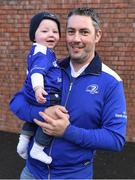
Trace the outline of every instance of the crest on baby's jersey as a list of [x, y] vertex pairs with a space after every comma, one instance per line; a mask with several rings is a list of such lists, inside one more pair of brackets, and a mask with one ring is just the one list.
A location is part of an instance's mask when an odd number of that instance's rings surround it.
[[58, 77], [57, 80], [58, 83], [61, 83], [62, 82], [62, 78], [60, 77]]
[[56, 60], [54, 61], [53, 62], [53, 66], [55, 67], [59, 67]]

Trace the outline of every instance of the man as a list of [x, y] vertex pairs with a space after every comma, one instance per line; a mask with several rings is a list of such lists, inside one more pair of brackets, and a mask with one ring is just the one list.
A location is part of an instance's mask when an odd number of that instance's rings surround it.
[[[36, 161], [28, 157], [27, 164], [22, 173], [21, 178], [27, 177], [31, 178], [48, 179], [46, 178], [55, 179], [89, 179], [93, 177], [93, 160], [96, 148], [97, 149], [117, 151], [121, 151], [125, 143], [126, 125], [126, 105], [122, 82], [121, 78], [112, 70], [104, 64], [102, 62], [95, 49], [96, 43], [98, 43], [101, 37], [101, 32], [99, 19], [95, 11], [90, 8], [77, 8], [70, 12], [68, 16], [66, 34], [67, 46], [69, 53], [69, 58], [64, 59], [60, 64], [62, 69], [63, 79], [62, 102], [62, 106], [65, 106], [69, 114], [69, 118], [56, 106], [46, 109], [45, 112], [40, 112], [40, 114], [45, 120], [45, 122], [41, 122], [37, 120], [33, 120], [40, 126], [41, 126], [44, 132], [55, 137], [50, 147], [46, 151], [50, 156], [51, 154], [53, 160], [51, 166], [46, 166], [45, 164]], [[53, 119], [51, 115], [56, 113], [57, 120]]]

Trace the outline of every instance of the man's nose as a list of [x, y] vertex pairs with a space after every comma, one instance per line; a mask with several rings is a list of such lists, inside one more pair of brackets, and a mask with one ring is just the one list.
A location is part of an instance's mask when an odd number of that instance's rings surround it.
[[74, 35], [74, 41], [80, 41], [81, 40], [81, 36], [80, 36], [79, 32], [76, 32]]

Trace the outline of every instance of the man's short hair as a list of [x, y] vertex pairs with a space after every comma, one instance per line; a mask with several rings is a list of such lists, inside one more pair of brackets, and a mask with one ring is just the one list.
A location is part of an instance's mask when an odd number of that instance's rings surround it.
[[97, 32], [100, 28], [100, 22], [99, 17], [95, 10], [95, 9], [87, 7], [79, 7], [81, 8], [77, 8], [70, 11], [68, 15], [68, 19], [73, 15], [88, 16], [92, 19], [94, 27], [95, 27], [95, 28]]

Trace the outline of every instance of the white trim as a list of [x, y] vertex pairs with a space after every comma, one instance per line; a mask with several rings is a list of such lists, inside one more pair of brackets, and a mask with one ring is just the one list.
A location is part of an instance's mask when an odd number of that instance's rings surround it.
[[102, 71], [107, 73], [114, 77], [116, 80], [121, 81], [122, 81], [122, 80], [118, 74], [113, 70], [103, 63], [102, 64]]
[[36, 45], [34, 52], [35, 53], [32, 55], [38, 54], [36, 53], [40, 52], [46, 55], [47, 49], [47, 47], [37, 43], [34, 43], [34, 45]]

